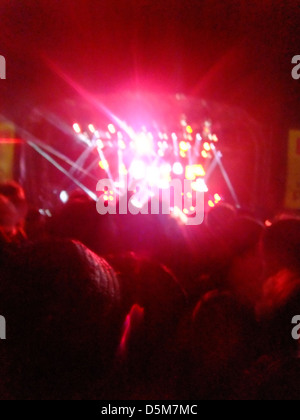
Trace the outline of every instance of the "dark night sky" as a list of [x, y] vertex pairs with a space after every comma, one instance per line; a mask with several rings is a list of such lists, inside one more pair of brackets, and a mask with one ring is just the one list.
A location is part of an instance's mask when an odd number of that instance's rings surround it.
[[223, 104], [235, 105], [246, 111], [266, 127], [266, 133], [271, 133], [267, 143], [272, 156], [273, 174], [273, 202], [282, 197], [285, 181], [285, 159], [281, 157], [286, 150], [287, 129], [293, 127], [300, 127], [300, 81], [291, 79], [292, 57], [300, 53], [300, 0], [224, 0], [38, 0], [0, 0], [0, 53], [7, 58], [7, 80], [0, 83], [1, 106], [0, 111], [18, 120], [29, 112], [30, 107], [62, 102], [74, 92], [51, 70], [49, 62], [53, 63], [91, 93], [96, 94], [115, 93], [124, 90], [134, 92], [183, 93]]
[[33, 1], [17, 0], [2, 0], [0, 8], [0, 53], [8, 58], [8, 80], [0, 85], [3, 92], [16, 99], [16, 92], [28, 95], [40, 101], [56, 100], [66, 93], [63, 83], [58, 81], [45, 62], [45, 57], [51, 59], [84, 86], [95, 92], [103, 93], [123, 89], [192, 94], [224, 102], [236, 104], [248, 110], [259, 119], [273, 120], [275, 113], [295, 120], [299, 107], [300, 83], [291, 79], [291, 58], [300, 52], [300, 12], [299, 1], [286, 1], [256, 0], [249, 2], [241, 0], [226, 1], [164, 0], [48, 0]]

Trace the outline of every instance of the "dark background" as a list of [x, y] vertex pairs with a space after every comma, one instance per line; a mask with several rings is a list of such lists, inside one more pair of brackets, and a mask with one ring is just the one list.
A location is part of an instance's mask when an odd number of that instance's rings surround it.
[[[223, 1], [207, 0], [43, 0], [35, 1], [1, 0], [0, 11], [0, 54], [7, 58], [7, 80], [0, 83], [1, 104], [0, 112], [21, 123], [33, 107], [45, 106], [49, 103], [61, 102], [72, 94], [72, 90], [49, 66], [50, 61], [58, 66], [90, 92], [97, 94], [109, 94], [121, 91], [145, 92], [168, 94], [183, 93], [219, 103], [233, 106], [245, 111], [260, 124], [261, 130], [258, 142], [264, 142], [263, 149], [268, 151], [265, 163], [270, 171], [266, 185], [261, 193], [265, 196], [264, 204], [269, 208], [281, 209], [284, 192], [286, 168], [286, 155], [288, 128], [300, 127], [300, 81], [291, 79], [292, 57], [300, 53], [300, 1], [242, 0]], [[266, 168], [260, 168], [262, 177]]]

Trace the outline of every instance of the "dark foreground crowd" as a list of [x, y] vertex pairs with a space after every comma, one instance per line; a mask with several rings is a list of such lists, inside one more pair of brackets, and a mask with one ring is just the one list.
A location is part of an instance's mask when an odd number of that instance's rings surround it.
[[29, 207], [22, 188], [15, 183], [0, 185], [0, 314], [6, 318], [7, 340], [0, 340], [0, 399], [133, 399], [185, 400], [194, 399], [300, 399], [300, 364], [298, 356], [298, 341], [292, 337], [292, 319], [300, 313], [300, 220], [292, 216], [282, 215], [267, 226], [249, 215], [237, 213], [231, 206], [219, 205], [208, 214], [204, 224], [198, 227], [182, 225], [170, 216], [99, 216], [95, 203], [79, 193], [74, 193], [69, 202], [52, 212], [52, 217], [46, 217]]

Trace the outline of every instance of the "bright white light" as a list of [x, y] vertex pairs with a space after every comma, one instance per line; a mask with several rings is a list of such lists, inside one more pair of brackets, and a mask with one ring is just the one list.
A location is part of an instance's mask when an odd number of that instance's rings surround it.
[[101, 150], [104, 148], [104, 144], [102, 140], [100, 139], [98, 139], [96, 143], [97, 143], [97, 147]]
[[142, 209], [143, 207], [143, 203], [142, 203], [138, 200], [134, 198], [131, 199], [131, 204], [138, 209]]
[[109, 124], [108, 127], [108, 129], [111, 134], [115, 134], [117, 130], [116, 129], [114, 125], [113, 124]]
[[141, 180], [145, 178], [146, 176], [146, 169], [147, 171], [146, 164], [142, 161], [138, 160], [134, 160], [136, 161], [133, 161], [131, 166], [130, 169], [130, 174], [133, 178], [137, 180]]
[[69, 198], [69, 196], [67, 192], [66, 191], [62, 191], [60, 194], [60, 199], [64, 204], [68, 202]]
[[74, 128], [75, 133], [80, 134], [81, 132], [81, 128], [79, 124], [78, 123], [74, 123], [73, 126], [73, 130]]
[[135, 136], [134, 142], [135, 148], [137, 153], [142, 156], [145, 155], [151, 155], [153, 152], [153, 140], [143, 132], [141, 132]]
[[192, 183], [192, 189], [197, 192], [205, 193], [208, 192], [208, 188], [204, 180], [202, 179], [197, 179], [197, 181]]
[[174, 174], [179, 176], [183, 174], [184, 170], [182, 164], [179, 162], [175, 162], [173, 166], [173, 170]]
[[163, 176], [168, 175], [171, 173], [172, 169], [171, 165], [167, 163], [160, 165], [160, 171]]
[[93, 124], [89, 124], [88, 129], [89, 127], [89, 131], [93, 134], [95, 134], [96, 131], [95, 128]]
[[159, 183], [160, 177], [160, 172], [159, 168], [158, 168], [154, 166], [151, 166], [147, 168], [147, 180], [150, 186], [155, 186]]

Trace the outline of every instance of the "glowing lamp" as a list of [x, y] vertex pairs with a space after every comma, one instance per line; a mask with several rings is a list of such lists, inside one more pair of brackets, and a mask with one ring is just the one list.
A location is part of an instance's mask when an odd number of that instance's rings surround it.
[[193, 130], [191, 126], [188, 126], [187, 125], [186, 130], [188, 134], [192, 134], [193, 132]]
[[176, 162], [175, 164], [174, 162], [173, 168], [173, 172], [174, 174], [179, 176], [183, 174], [184, 170], [182, 164], [180, 162]]
[[216, 203], [220, 202], [222, 199], [220, 195], [219, 194], [215, 194], [214, 197]]
[[60, 194], [60, 198], [61, 202], [65, 204], [66, 203], [68, 202], [69, 198], [69, 196], [67, 192], [66, 191], [62, 191]]
[[193, 191], [197, 192], [204, 193], [208, 192], [208, 188], [204, 180], [202, 179], [197, 179], [197, 181], [192, 183], [192, 187]]
[[213, 135], [212, 136], [212, 141], [214, 142], [218, 142], [219, 141], [217, 136], [215, 134]]
[[76, 124], [73, 124], [73, 128], [76, 134], [80, 134], [81, 132], [81, 128], [79, 124], [78, 123], [74, 123]]
[[211, 147], [209, 143], [207, 141], [203, 146], [205, 151], [207, 152], [211, 151]]
[[179, 146], [181, 151], [183, 152], [187, 152], [189, 149], [189, 144], [187, 142], [183, 141], [181, 141]]
[[207, 159], [208, 158], [208, 154], [204, 149], [201, 154], [204, 159]]
[[99, 165], [101, 169], [107, 171], [109, 168], [109, 163], [105, 160], [103, 160], [99, 162]]
[[137, 180], [141, 180], [145, 178], [146, 176], [146, 166], [144, 162], [139, 160], [134, 160], [130, 168], [130, 174], [133, 178]]
[[88, 128], [91, 133], [94, 134], [95, 134], [95, 130], [96, 132], [95, 128], [93, 124], [89, 124]]
[[97, 146], [101, 151], [104, 147], [104, 144], [102, 140], [100, 139], [98, 139], [97, 142]]
[[117, 130], [116, 129], [114, 125], [113, 124], [109, 124], [108, 126], [108, 130], [111, 134], [115, 134]]
[[134, 146], [136, 150], [137, 153], [141, 155], [151, 155], [153, 152], [153, 142], [151, 138], [144, 133], [142, 132], [135, 136], [134, 142]]
[[125, 150], [126, 148], [126, 143], [123, 141], [125, 140], [119, 139], [118, 143], [118, 147], [122, 150]]
[[212, 208], [214, 208], [215, 207], [215, 203], [211, 200], [208, 201], [208, 206]]
[[187, 167], [186, 165], [186, 169], [185, 176], [187, 180], [189, 180], [194, 181], [196, 178], [194, 170], [194, 166], [190, 165], [188, 165]]
[[202, 165], [198, 164], [200, 165], [194, 165], [194, 174], [199, 177], [205, 177], [206, 173]]

